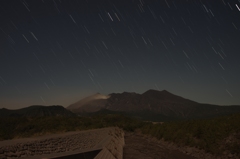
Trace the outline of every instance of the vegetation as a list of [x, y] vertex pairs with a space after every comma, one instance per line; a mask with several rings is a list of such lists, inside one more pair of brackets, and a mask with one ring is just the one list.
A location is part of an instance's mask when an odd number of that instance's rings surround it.
[[203, 149], [207, 152], [217, 155], [221, 155], [224, 151], [240, 155], [240, 148], [239, 150], [240, 144], [240, 114], [235, 114], [228, 116], [215, 118], [213, 119], [197, 120], [172, 122], [168, 122], [161, 124], [149, 124], [141, 127], [142, 133], [146, 134], [150, 134], [150, 135], [159, 139], [162, 139], [176, 143], [181, 146], [185, 145], [198, 148]]
[[203, 149], [207, 152], [217, 155], [221, 155], [224, 151], [240, 155], [240, 114], [238, 114], [211, 119], [199, 120], [177, 121], [159, 123], [145, 122], [118, 114], [99, 114], [94, 116], [82, 117], [47, 117], [29, 118], [25, 117], [19, 118], [0, 118], [0, 140], [34, 136], [52, 133], [57, 133], [71, 131], [117, 126], [127, 131], [141, 130], [142, 134], [147, 134], [157, 138], [176, 143], [181, 146], [185, 145], [200, 148], [198, 149]]
[[71, 131], [99, 128], [115, 126], [122, 128], [127, 131], [133, 131], [137, 128], [142, 127], [143, 122], [139, 120], [126, 117], [122, 115], [110, 114], [104, 115], [99, 115], [88, 117], [72, 117], [56, 116], [40, 117], [34, 118], [24, 117], [18, 118], [14, 117], [8, 118], [0, 118], [0, 140], [5, 140], [9, 139], [26, 137], [42, 135], [52, 133], [57, 133]]

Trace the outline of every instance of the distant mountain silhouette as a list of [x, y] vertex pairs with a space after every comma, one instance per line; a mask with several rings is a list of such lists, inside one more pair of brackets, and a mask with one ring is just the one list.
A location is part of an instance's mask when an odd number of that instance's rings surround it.
[[35, 106], [31, 106], [19, 109], [14, 110], [10, 110], [5, 108], [0, 109], [0, 117], [35, 117], [52, 116], [76, 116], [75, 114], [70, 111], [66, 109], [62, 106], [49, 106], [33, 105]]
[[[104, 98], [93, 98], [95, 95], [85, 98], [71, 105], [66, 108], [75, 113], [85, 113], [104, 112], [109, 111], [123, 113], [140, 118], [146, 120], [160, 120], [183, 119], [205, 118], [212, 117], [222, 115], [226, 115], [238, 112], [240, 112], [240, 106], [221, 106], [209, 104], [203, 104], [195, 102], [173, 94], [165, 90], [161, 91], [153, 90], [149, 90], [141, 94], [132, 92], [114, 93], [110, 94]], [[92, 100], [85, 100], [90, 99]]]

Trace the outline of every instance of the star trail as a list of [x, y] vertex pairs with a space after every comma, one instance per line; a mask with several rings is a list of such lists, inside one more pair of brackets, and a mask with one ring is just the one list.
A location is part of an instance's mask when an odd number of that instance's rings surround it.
[[14, 109], [32, 105], [60, 105], [67, 106], [88, 95], [98, 92], [103, 94], [127, 92], [143, 93], [149, 89], [166, 90], [172, 93], [198, 102], [223, 105], [240, 105], [240, 57], [239, 53], [240, 37], [240, 0], [113, 0], [1, 0], [0, 5], [0, 107]]

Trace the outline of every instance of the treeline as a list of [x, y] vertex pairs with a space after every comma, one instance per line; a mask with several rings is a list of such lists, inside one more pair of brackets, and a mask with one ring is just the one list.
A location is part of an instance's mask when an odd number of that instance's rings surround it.
[[126, 117], [122, 115], [112, 114], [108, 114], [104, 115], [97, 115], [89, 117], [65, 117], [61, 116], [55, 117], [46, 117], [28, 118], [24, 117], [18, 118], [0, 118], [0, 140], [6, 140], [16, 138], [21, 138], [26, 137], [37, 136], [52, 133], [68, 132], [69, 131], [83, 130], [106, 127], [117, 126], [127, 131], [133, 131], [137, 128], [140, 128], [145, 123], [139, 120], [130, 118], [131, 117]]
[[205, 151], [216, 155], [220, 155], [225, 152], [240, 155], [240, 114], [233, 115], [211, 119], [201, 120], [175, 121], [171, 122], [158, 123], [146, 122], [116, 114], [106, 114], [102, 115], [96, 115], [88, 117], [52, 117], [30, 118], [0, 118], [0, 140], [5, 140], [9, 139], [26, 137], [37, 136], [52, 133], [59, 133], [63, 132], [99, 128], [117, 126], [127, 131], [141, 130], [143, 134], [147, 134], [157, 138], [176, 143], [180, 146], [185, 146], [183, 145], [194, 147], [205, 150]]
[[240, 155], [240, 114], [235, 114], [228, 116], [220, 117], [212, 119], [200, 120], [180, 121], [168, 122], [161, 124], [151, 124], [145, 125], [141, 128], [142, 134], [149, 134], [154, 137], [158, 139], [165, 139], [163, 140], [176, 143], [180, 146], [184, 145], [194, 147], [205, 150], [205, 151], [216, 155], [220, 155], [223, 153], [229, 153], [236, 154]]

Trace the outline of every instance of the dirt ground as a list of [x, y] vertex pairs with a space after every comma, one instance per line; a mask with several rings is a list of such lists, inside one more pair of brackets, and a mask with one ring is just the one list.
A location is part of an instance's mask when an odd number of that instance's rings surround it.
[[125, 132], [125, 146], [123, 152], [123, 159], [196, 159], [196, 158], [174, 149], [168, 148], [165, 145], [165, 143], [162, 143], [157, 140], [154, 140], [151, 138], [140, 134], [134, 133]]

